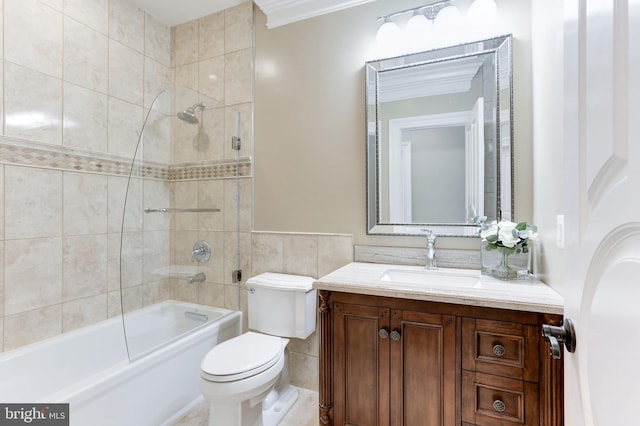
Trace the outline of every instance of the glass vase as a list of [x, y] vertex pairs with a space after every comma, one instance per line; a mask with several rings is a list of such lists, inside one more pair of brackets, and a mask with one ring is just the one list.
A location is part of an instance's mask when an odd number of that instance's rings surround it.
[[500, 247], [493, 248], [484, 240], [481, 246], [481, 273], [502, 280], [509, 280], [526, 279], [531, 278], [531, 253], [529, 247], [510, 248]]

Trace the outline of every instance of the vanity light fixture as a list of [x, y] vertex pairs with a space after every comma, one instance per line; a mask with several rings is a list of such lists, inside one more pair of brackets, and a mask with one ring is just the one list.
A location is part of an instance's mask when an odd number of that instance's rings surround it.
[[471, 5], [467, 13], [470, 20], [480, 23], [484, 21], [488, 23], [494, 23], [497, 16], [497, 5], [495, 0], [475, 0]]
[[418, 51], [424, 49], [424, 41], [429, 40], [433, 37], [434, 30], [435, 28], [434, 21], [430, 19], [423, 13], [418, 10], [417, 9], [409, 20], [408, 20], [404, 30], [404, 37], [407, 44], [407, 48], [412, 51]]
[[385, 18], [383, 23], [380, 27], [377, 32], [376, 38], [376, 42], [381, 52], [392, 52], [399, 43], [401, 43], [401, 33], [399, 28], [396, 23], [392, 21], [388, 18]]
[[[445, 0], [415, 8], [407, 9], [377, 18], [383, 22], [377, 32], [376, 39], [380, 53], [385, 54], [392, 54], [397, 52], [398, 46], [404, 45], [406, 50], [415, 51], [421, 50], [426, 47], [425, 43], [431, 39], [434, 28], [434, 22], [440, 11], [444, 8], [454, 6], [449, 6], [451, 0]], [[392, 19], [408, 13], [414, 13], [405, 26], [403, 34], [396, 23]]]
[[[452, 4], [452, 0], [444, 0], [378, 17], [378, 21], [384, 22], [379, 28], [376, 37], [379, 53], [383, 56], [411, 53], [432, 48], [469, 41], [471, 38], [484, 36], [495, 30], [497, 14], [497, 6], [495, 0], [474, 0], [465, 17], [458, 8]], [[403, 30], [401, 31], [394, 19], [407, 13], [412, 13]], [[466, 26], [473, 29], [473, 34], [468, 33]]]

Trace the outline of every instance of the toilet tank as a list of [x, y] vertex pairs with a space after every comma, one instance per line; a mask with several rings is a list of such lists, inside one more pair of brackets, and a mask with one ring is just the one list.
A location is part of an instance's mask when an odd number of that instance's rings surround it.
[[316, 322], [316, 290], [311, 288], [314, 281], [313, 277], [273, 273], [263, 273], [247, 280], [246, 285], [249, 289], [248, 298], [248, 325], [249, 329], [277, 336], [305, 339], [315, 330]]

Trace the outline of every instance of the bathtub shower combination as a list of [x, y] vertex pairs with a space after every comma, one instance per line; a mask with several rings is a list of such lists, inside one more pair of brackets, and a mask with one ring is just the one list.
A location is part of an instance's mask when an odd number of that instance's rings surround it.
[[[222, 342], [241, 334], [240, 289], [231, 279], [211, 288], [228, 288], [222, 298], [229, 309], [171, 300], [173, 295], [193, 294], [198, 282], [209, 283], [205, 274], [213, 272], [210, 264], [205, 270], [200, 249], [182, 251], [188, 246], [176, 224], [189, 220], [196, 222], [193, 235], [200, 235], [199, 223], [221, 223], [223, 199], [212, 201], [213, 195], [194, 191], [203, 198], [176, 201], [181, 192], [173, 186], [185, 181], [195, 186], [210, 175], [223, 180], [227, 212], [239, 215], [239, 151], [235, 150], [235, 159], [224, 158], [222, 153], [209, 152], [215, 147], [223, 151], [223, 144], [213, 140], [219, 133], [238, 135], [240, 123], [238, 112], [190, 89], [174, 88], [161, 93], [152, 104], [137, 143], [132, 145], [132, 160], [123, 208], [120, 259], [120, 304], [122, 313], [104, 321], [0, 354], [0, 403], [38, 404], [43, 403], [68, 403], [71, 426], [147, 426], [170, 425], [204, 401], [199, 386], [201, 361], [210, 349]], [[239, 270], [239, 252], [224, 251], [221, 241], [208, 241], [225, 259], [214, 264]], [[211, 234], [226, 242], [238, 241], [239, 232], [239, 228]], [[171, 161], [177, 153], [181, 161], [176, 164]], [[224, 120], [225, 124], [215, 123], [216, 118]], [[235, 198], [227, 195], [235, 189]], [[203, 155], [211, 162], [202, 161]]]
[[[210, 348], [241, 333], [241, 312], [173, 301], [165, 301], [128, 314], [128, 324], [135, 328], [136, 337], [127, 336], [126, 343], [121, 318], [115, 318], [6, 353], [0, 361], [0, 400], [4, 403], [70, 403], [70, 424], [79, 426], [92, 425], [150, 425], [170, 424], [204, 400], [198, 389], [201, 360]], [[136, 345], [141, 354], [130, 362], [126, 349], [126, 345]]]

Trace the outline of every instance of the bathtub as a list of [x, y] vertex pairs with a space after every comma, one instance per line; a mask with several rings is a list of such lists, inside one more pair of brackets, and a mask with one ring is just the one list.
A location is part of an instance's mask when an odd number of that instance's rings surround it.
[[[71, 426], [117, 425], [148, 426], [170, 425], [204, 400], [199, 390], [200, 363], [207, 351], [218, 343], [240, 334], [242, 326], [242, 312], [173, 301], [166, 301], [124, 315], [129, 340], [125, 342], [121, 317], [117, 317], [40, 342], [0, 354], [0, 403], [69, 403], [69, 417]], [[131, 358], [130, 362], [127, 353], [127, 343]]]

